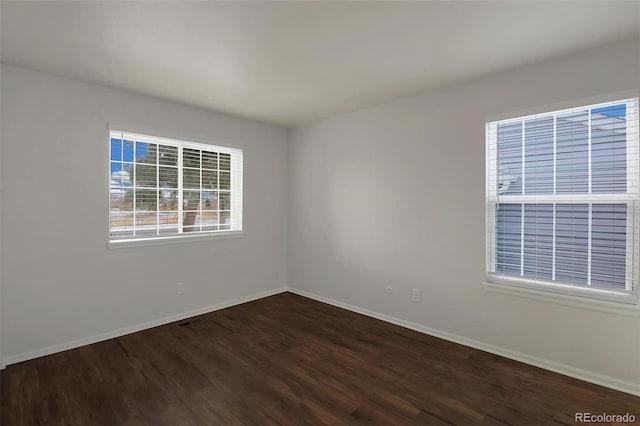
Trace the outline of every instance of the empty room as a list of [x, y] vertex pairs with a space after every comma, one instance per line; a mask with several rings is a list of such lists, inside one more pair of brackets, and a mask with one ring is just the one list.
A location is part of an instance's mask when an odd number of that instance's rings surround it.
[[640, 424], [640, 155], [639, 120], [640, 68], [640, 1], [6, 1], [2, 0], [0, 12], [0, 425], [19, 425], [515, 425]]

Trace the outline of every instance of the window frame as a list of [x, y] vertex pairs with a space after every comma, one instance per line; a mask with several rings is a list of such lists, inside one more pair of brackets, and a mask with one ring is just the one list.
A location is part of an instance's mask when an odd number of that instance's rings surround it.
[[[243, 159], [244, 153], [242, 148], [202, 143], [167, 137], [157, 136], [147, 133], [124, 130], [122, 126], [114, 127], [108, 126], [107, 136], [108, 146], [107, 170], [108, 174], [107, 187], [108, 206], [107, 211], [107, 230], [106, 235], [107, 245], [109, 249], [137, 246], [149, 246], [163, 244], [222, 239], [238, 238], [244, 236], [243, 211], [243, 178], [244, 172]], [[136, 236], [135, 234], [124, 238], [114, 238], [111, 234], [111, 187], [112, 174], [111, 167], [112, 159], [111, 140], [115, 137], [123, 140], [128, 137], [132, 141], [135, 148], [139, 142], [176, 147], [177, 151], [176, 169], [178, 175], [177, 187], [178, 199], [177, 203], [178, 225], [176, 234], [161, 234]], [[229, 154], [231, 163], [229, 191], [231, 198], [229, 213], [230, 229], [204, 230], [184, 232], [184, 211], [183, 200], [184, 186], [183, 177], [185, 169], [183, 163], [184, 149], [192, 149], [220, 154]], [[134, 147], [134, 157], [131, 164], [143, 164], [136, 161]], [[201, 198], [203, 189], [201, 180], [199, 193]], [[198, 169], [202, 177], [202, 160]], [[198, 213], [202, 211], [203, 206], [199, 205]], [[157, 190], [160, 190], [159, 182], [156, 182]], [[156, 206], [156, 215], [161, 211]], [[218, 198], [221, 190], [217, 187]], [[124, 157], [119, 161], [124, 165]], [[133, 209], [136, 210], [135, 197]], [[159, 161], [154, 166], [160, 167]], [[216, 168], [218, 175], [220, 170]], [[220, 213], [219, 207], [216, 211]]]
[[[638, 305], [638, 291], [640, 240], [640, 195], [639, 191], [640, 175], [639, 151], [640, 149], [639, 130], [638, 91], [630, 91], [602, 97], [539, 108], [534, 113], [530, 111], [510, 114], [506, 116], [487, 117], [485, 121], [485, 138], [486, 158], [485, 180], [486, 284], [539, 292], [543, 295], [572, 296]], [[630, 158], [635, 165], [634, 170], [627, 169], [627, 189], [625, 193], [591, 193], [591, 128], [589, 124], [588, 133], [589, 194], [559, 194], [555, 192], [556, 168], [555, 130], [556, 122], [554, 118], [554, 194], [542, 194], [500, 195], [498, 188], [498, 124], [507, 124], [511, 122], [523, 123], [522, 129], [524, 141], [525, 121], [535, 118], [553, 116], [577, 109], [590, 109], [622, 104], [626, 104], [626, 127], [627, 131], [626, 158]], [[595, 204], [626, 203], [626, 256], [625, 291], [620, 291], [587, 285], [564, 283], [530, 278], [495, 272], [496, 264], [497, 207], [502, 199], [510, 204], [521, 204], [524, 216], [524, 204], [589, 204], [589, 222], [588, 231], [589, 237], [588, 274], [591, 275], [591, 212]], [[554, 233], [553, 263], [555, 267], [555, 231]], [[553, 229], [556, 225], [554, 208]], [[522, 161], [525, 164], [524, 146]]]

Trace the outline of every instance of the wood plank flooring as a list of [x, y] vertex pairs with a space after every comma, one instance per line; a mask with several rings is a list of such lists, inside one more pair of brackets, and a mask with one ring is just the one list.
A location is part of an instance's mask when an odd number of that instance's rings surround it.
[[300, 424], [469, 425], [521, 425], [574, 424], [574, 412], [607, 413], [633, 413], [640, 420], [640, 398], [580, 381], [426, 335], [289, 293], [285, 293], [197, 317], [188, 324], [175, 323], [11, 366], [1, 373], [1, 425], [173, 425]]

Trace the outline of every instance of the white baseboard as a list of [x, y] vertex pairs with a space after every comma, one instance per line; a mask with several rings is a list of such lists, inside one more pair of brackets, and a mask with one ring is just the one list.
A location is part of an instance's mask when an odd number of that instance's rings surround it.
[[219, 310], [266, 297], [285, 292], [288, 290], [285, 286], [280, 288], [259, 293], [196, 309], [186, 312], [126, 327], [89, 337], [75, 340], [13, 355], [3, 358], [0, 364], [2, 369], [9, 365], [48, 355], [118, 337], [174, 322]]
[[371, 317], [449, 341], [511, 359], [581, 380], [638, 396], [640, 396], [640, 384], [608, 376], [548, 360], [471, 339], [404, 320], [386, 315], [328, 298], [313, 293], [289, 287], [289, 292]]

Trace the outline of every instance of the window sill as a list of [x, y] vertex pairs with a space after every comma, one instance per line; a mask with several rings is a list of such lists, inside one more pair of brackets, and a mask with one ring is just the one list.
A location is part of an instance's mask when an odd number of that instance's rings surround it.
[[140, 239], [108, 241], [107, 244], [108, 249], [116, 249], [136, 247], [141, 247], [172, 244], [176, 244], [209, 241], [213, 240], [230, 239], [242, 238], [244, 235], [244, 231], [230, 231], [226, 232], [203, 234], [184, 236], [184, 235], [179, 236], [159, 237]]
[[585, 309], [631, 317], [640, 317], [640, 309], [638, 305], [629, 304], [599, 300], [590, 298], [551, 292], [521, 287], [504, 284], [499, 284], [483, 281], [483, 288], [487, 291], [495, 293], [532, 299], [567, 306]]

